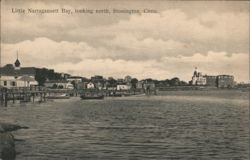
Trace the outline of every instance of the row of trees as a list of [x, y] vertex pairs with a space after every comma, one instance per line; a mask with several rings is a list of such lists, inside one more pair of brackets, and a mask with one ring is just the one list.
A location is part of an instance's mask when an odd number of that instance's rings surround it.
[[[62, 77], [60, 73], [57, 73], [50, 69], [44, 68], [36, 68], [36, 73], [35, 78], [37, 82], [38, 80], [39, 85], [44, 85], [45, 81], [48, 80], [62, 80], [65, 78], [63, 77]], [[151, 82], [155, 83], [156, 87], [176, 86], [178, 86], [188, 85], [188, 83], [184, 81], [182, 81], [177, 77], [175, 77], [171, 79], [161, 80], [155, 80], [150, 78], [141, 80], [144, 81]], [[110, 85], [108, 86], [114, 87], [118, 84], [121, 83], [121, 79], [118, 79], [118, 80], [111, 77], [110, 77], [107, 79], [105, 79], [101, 77], [102, 78], [98, 78], [98, 81], [101, 81], [103, 84], [105, 81]], [[125, 82], [127, 82], [131, 83], [132, 88], [136, 88], [137, 84], [140, 81], [136, 78], [126, 78], [127, 76], [124, 78]], [[82, 79], [85, 81], [90, 81], [91, 79], [89, 80], [85, 78]], [[76, 86], [75, 82], [73, 80], [73, 85]]]
[[[177, 77], [175, 77], [171, 79], [161, 80], [155, 80], [150, 78], [141, 80], [144, 81], [156, 83], [154, 84], [159, 87], [170, 86], [183, 86], [188, 85], [188, 83], [184, 81], [182, 81]], [[133, 88], [136, 88], [136, 86], [139, 81], [137, 78], [131, 78], [130, 82]], [[118, 81], [113, 78], [109, 78], [108, 81], [111, 86], [113, 85], [114, 86], [118, 83], [119, 83]]]
[[171, 79], [161, 80], [160, 81], [156, 80], [154, 81], [157, 87], [158, 86], [183, 86], [188, 85], [188, 83], [179, 79], [178, 77], [175, 77]]
[[35, 71], [36, 69], [35, 79], [38, 83], [39, 85], [43, 86], [46, 80], [62, 80], [63, 78], [60, 73], [53, 72], [55, 71], [53, 69], [41, 68], [36, 68]]

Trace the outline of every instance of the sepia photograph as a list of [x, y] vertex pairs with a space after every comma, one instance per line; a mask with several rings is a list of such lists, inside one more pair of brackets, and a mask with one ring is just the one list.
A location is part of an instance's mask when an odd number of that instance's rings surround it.
[[249, 78], [250, 28], [250, 1], [234, 1], [220, 0], [216, 1], [188, 0], [66, 0], [0, 0], [0, 139], [0, 160], [250, 160], [250, 82]]

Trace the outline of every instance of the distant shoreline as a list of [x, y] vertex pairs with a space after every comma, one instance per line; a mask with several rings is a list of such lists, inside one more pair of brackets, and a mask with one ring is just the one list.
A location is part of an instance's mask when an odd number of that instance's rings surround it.
[[208, 90], [206, 91], [213, 90], [247, 90], [250, 88], [221, 88], [209, 86], [170, 86], [168, 87], [157, 87], [155, 88], [159, 91], [182, 91], [197, 90]]

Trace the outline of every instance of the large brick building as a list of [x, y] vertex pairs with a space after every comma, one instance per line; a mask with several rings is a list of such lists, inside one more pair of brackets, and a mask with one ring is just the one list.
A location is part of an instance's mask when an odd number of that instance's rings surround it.
[[205, 75], [204, 77], [206, 80], [206, 85], [208, 86], [212, 86], [217, 87], [217, 76], [213, 76]]
[[192, 77], [192, 85], [198, 85], [209, 86], [221, 88], [230, 88], [234, 87], [235, 83], [234, 80], [234, 76], [230, 75], [219, 75], [215, 76], [207, 75], [203, 76], [200, 71], [199, 73], [197, 69], [198, 68], [196, 68]]
[[234, 87], [235, 82], [234, 81], [234, 76], [230, 75], [218, 75], [217, 78], [217, 87], [220, 88], [230, 88]]

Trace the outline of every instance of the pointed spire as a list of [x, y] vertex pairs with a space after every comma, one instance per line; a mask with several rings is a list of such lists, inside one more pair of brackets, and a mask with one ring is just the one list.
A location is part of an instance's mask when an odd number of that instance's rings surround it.
[[196, 77], [198, 76], [198, 68], [196, 66], [195, 69], [193, 76]]
[[18, 59], [18, 50], [17, 52], [17, 58], [15, 62], [16, 63], [14, 63], [16, 68], [20, 68], [20, 64], [21, 65], [19, 60]]

